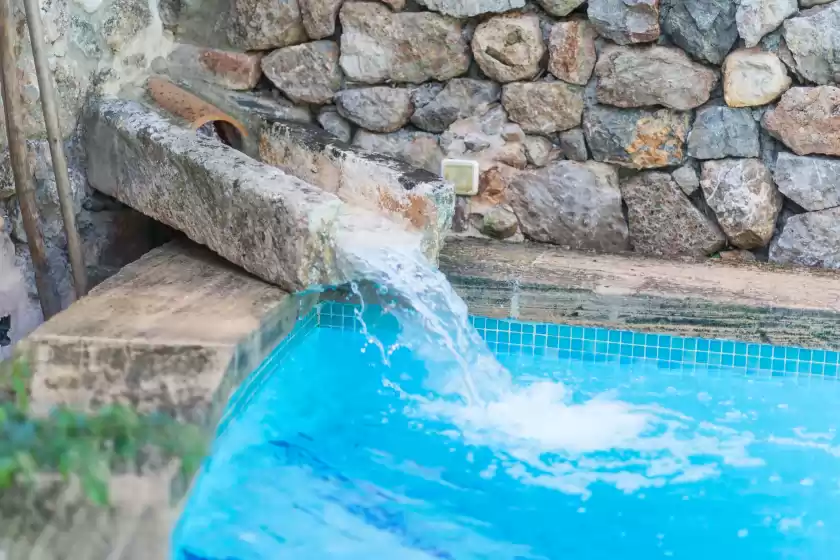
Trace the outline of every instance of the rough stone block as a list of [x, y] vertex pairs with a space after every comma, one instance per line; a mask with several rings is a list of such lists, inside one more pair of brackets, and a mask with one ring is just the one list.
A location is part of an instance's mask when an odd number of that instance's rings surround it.
[[94, 188], [157, 220], [183, 232], [190, 238], [261, 278], [290, 291], [299, 291], [311, 286], [341, 284], [351, 279], [353, 272], [342, 271], [336, 261], [336, 241], [369, 233], [398, 236], [404, 231], [379, 215], [342, 202], [339, 198], [299, 179], [256, 161], [229, 147], [175, 125], [138, 103], [118, 100], [104, 100], [90, 105], [85, 116], [89, 182]]
[[249, 90], [255, 87], [261, 75], [260, 62], [262, 58], [262, 53], [246, 53], [199, 47], [186, 44], [180, 44], [174, 48], [167, 61], [170, 68], [182, 77], [196, 78], [208, 82], [233, 90]]
[[284, 325], [283, 334], [290, 332], [299, 311], [285, 291], [260, 281], [212, 254], [206, 249], [186, 241], [176, 241], [154, 250], [93, 289], [90, 294], [37, 329], [17, 349], [28, 358], [32, 373], [33, 408], [45, 411], [59, 403], [85, 410], [113, 403], [130, 404], [143, 413], [161, 412], [183, 420], [213, 427], [229, 394], [216, 395], [227, 388], [225, 377], [241, 366], [248, 370], [237, 373], [240, 380], [274, 347], [253, 342], [264, 332], [277, 329], [275, 323]]

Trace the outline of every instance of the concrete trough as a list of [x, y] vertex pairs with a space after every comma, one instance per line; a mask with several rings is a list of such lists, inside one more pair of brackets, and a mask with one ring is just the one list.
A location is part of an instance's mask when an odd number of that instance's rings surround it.
[[[388, 205], [346, 203], [334, 194], [273, 167], [257, 161], [213, 139], [200, 137], [190, 130], [177, 125], [138, 102], [118, 100], [103, 100], [89, 105], [85, 117], [85, 143], [88, 155], [88, 179], [93, 187], [144, 214], [184, 233], [191, 239], [264, 280], [291, 292], [297, 292], [312, 286], [342, 284], [354, 278], [336, 263], [336, 239], [368, 233], [370, 237], [405, 236], [405, 219], [394, 215]], [[424, 243], [430, 235], [423, 235], [424, 248], [428, 258], [436, 259], [439, 243]], [[430, 229], [445, 225], [436, 221], [428, 224]]]

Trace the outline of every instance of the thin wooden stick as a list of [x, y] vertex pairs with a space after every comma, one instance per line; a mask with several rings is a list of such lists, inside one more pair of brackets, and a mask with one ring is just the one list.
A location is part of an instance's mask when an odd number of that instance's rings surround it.
[[10, 0], [0, 0], [0, 75], [10, 158], [23, 223], [34, 268], [36, 285], [41, 306], [45, 319], [49, 318], [60, 311], [60, 304], [51, 282], [44, 243], [40, 228], [39, 210], [36, 204], [34, 182], [28, 165], [26, 139], [22, 129], [21, 116], [22, 106], [15, 57], [15, 47], [16, 37]]

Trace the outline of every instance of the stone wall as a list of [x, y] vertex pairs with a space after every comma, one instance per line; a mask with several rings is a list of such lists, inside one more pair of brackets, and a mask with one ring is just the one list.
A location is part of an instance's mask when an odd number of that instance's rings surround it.
[[380, 2], [341, 0], [213, 0], [214, 12], [206, 2], [168, 2], [168, 24], [179, 41], [214, 48], [177, 47], [179, 69], [219, 84], [250, 75], [250, 84], [237, 80], [236, 89], [256, 85], [309, 111], [320, 126], [356, 147], [396, 157], [437, 173], [443, 157], [476, 159], [481, 166], [478, 195], [459, 197], [454, 228], [457, 235], [488, 236], [514, 241], [528, 239], [580, 249], [705, 257], [720, 253], [723, 257], [840, 268], [840, 158], [840, 0], [537, 0], [384, 0]]
[[[84, 245], [91, 284], [97, 283], [159, 242], [155, 224], [109, 198], [91, 194], [84, 172], [84, 153], [80, 148], [78, 122], [83, 105], [91, 95], [114, 94], [132, 84], [141, 84], [148, 75], [150, 65], [155, 58], [168, 55], [173, 45], [172, 34], [164, 30], [156, 0], [41, 0], [41, 10], [50, 65], [55, 79], [61, 128], [66, 142], [73, 200]], [[13, 0], [16, 30], [18, 73], [21, 89], [24, 131], [29, 141], [30, 166], [35, 182], [54, 287], [65, 306], [71, 301], [73, 291], [66, 254], [66, 243], [41, 108], [36, 74], [21, 0]], [[11, 340], [18, 341], [42, 321], [9, 160], [5, 126], [0, 116], [0, 246], [6, 249], [0, 257], [0, 286], [21, 286], [28, 297], [0, 298], [0, 317], [11, 316]], [[0, 347], [0, 359], [8, 355], [9, 347]]]

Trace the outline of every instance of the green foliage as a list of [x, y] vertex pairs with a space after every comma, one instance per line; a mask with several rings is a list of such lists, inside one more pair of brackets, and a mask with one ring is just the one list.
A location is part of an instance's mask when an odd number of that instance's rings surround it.
[[130, 408], [117, 405], [108, 406], [91, 413], [82, 413], [65, 408], [57, 408], [47, 416], [40, 417], [31, 413], [29, 399], [29, 369], [25, 360], [19, 359], [0, 365], [0, 494], [14, 487], [32, 487], [39, 473], [60, 473], [66, 483], [77, 479], [86, 496], [93, 504], [108, 505], [108, 483], [112, 470], [119, 469], [124, 472], [136, 467], [149, 457], [160, 460], [179, 458], [183, 474], [188, 476], [195, 472], [204, 456], [206, 439], [196, 426], [180, 423], [165, 415], [140, 415]]

